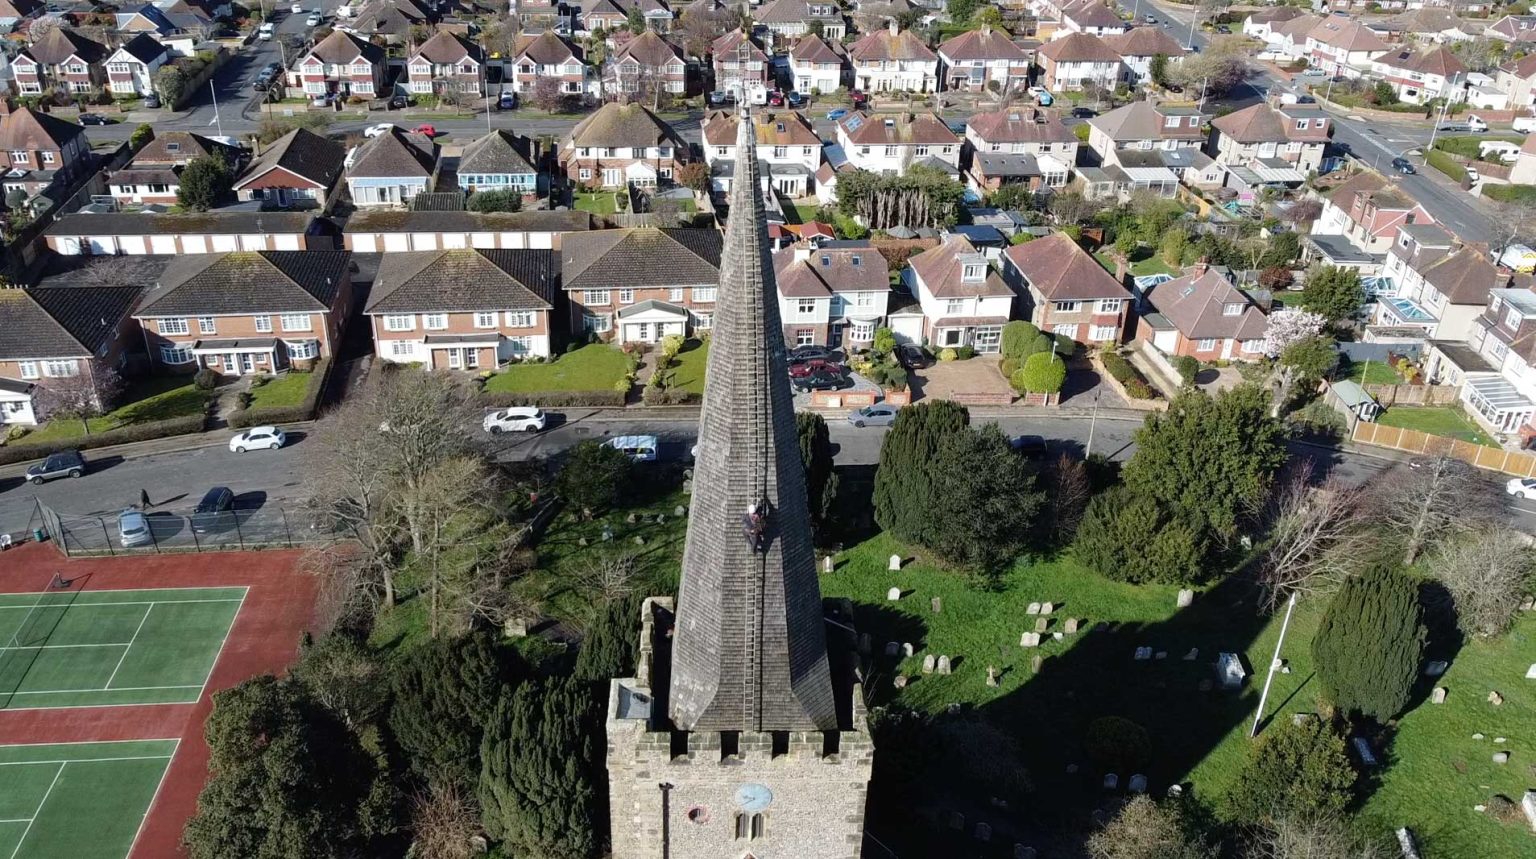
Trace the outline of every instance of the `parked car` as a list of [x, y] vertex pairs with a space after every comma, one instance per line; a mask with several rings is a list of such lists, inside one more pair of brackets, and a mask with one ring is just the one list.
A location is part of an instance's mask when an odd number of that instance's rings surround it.
[[234, 495], [228, 487], [214, 487], [207, 491], [194, 509], [191, 519], [191, 529], [196, 533], [205, 533], [218, 527], [232, 510]]
[[1320, 69], [1314, 68], [1308, 68], [1299, 73], [1297, 77], [1308, 78], [1326, 78], [1327, 76], [1325, 72]]
[[803, 107], [809, 102], [809, 98], [805, 95], [797, 91], [792, 91], [786, 96], [788, 106], [795, 108]]
[[302, 14], [304, 10], [302, 3], [295, 2], [290, 7], [290, 14]]
[[248, 450], [264, 448], [274, 450], [281, 448], [286, 444], [286, 435], [282, 430], [274, 426], [258, 426], [246, 430], [231, 438], [229, 448], [232, 452], [243, 453]]
[[929, 357], [921, 347], [913, 343], [904, 343], [897, 346], [894, 353], [899, 364], [907, 370], [914, 370], [926, 368], [932, 363]]
[[1074, 107], [1070, 114], [1073, 118], [1088, 119], [1096, 117], [1098, 115], [1096, 111], [1088, 107]]
[[392, 123], [382, 123], [368, 127], [363, 133], [365, 138], [374, 138], [386, 134], [395, 127]]
[[1232, 32], [1228, 25], [1223, 24], [1218, 26], [1214, 29], [1216, 33], [1224, 35], [1230, 35]]
[[434, 138], [439, 134], [432, 124], [420, 124], [413, 131], [418, 134], [424, 135], [430, 138]]
[[1010, 440], [1011, 448], [1022, 455], [1032, 457], [1045, 454], [1048, 450], [1044, 437], [1037, 435], [1020, 435]]
[[498, 109], [503, 110], [513, 110], [516, 106], [516, 96], [515, 92], [505, 91], [500, 94], [498, 101]]
[[265, 41], [270, 40], [274, 37], [275, 31], [275, 24], [268, 22], [262, 24], [258, 29], [258, 39]]
[[713, 106], [721, 106], [735, 103], [736, 97], [733, 92], [726, 90], [711, 91], [707, 96], [708, 103]]
[[894, 422], [899, 407], [883, 403], [877, 403], [852, 412], [847, 417], [848, 422], [856, 427], [862, 428], [868, 426], [887, 426]]
[[959, 137], [964, 137], [966, 132], [967, 124], [966, 120], [957, 119], [946, 121], [946, 125], [951, 132]]
[[605, 444], [626, 454], [633, 462], [652, 462], [656, 460], [658, 443], [657, 437], [652, 435], [627, 435], [618, 436], [608, 440]]
[[1507, 494], [1527, 500], [1536, 499], [1536, 479], [1530, 478], [1515, 478], [1507, 481], [1506, 488]]
[[310, 14], [305, 21], [307, 27], [317, 27], [323, 22], [323, 16], [317, 11]]
[[81, 113], [78, 118], [79, 124], [86, 126], [103, 126], [112, 124], [112, 120], [100, 114], [85, 113]]
[[826, 119], [832, 121], [837, 121], [848, 115], [849, 110], [845, 108], [835, 108], [827, 112]]
[[1038, 104], [1042, 106], [1050, 106], [1054, 101], [1053, 97], [1045, 88], [1038, 86], [1029, 87], [1028, 93], [1035, 98]]
[[835, 357], [835, 351], [824, 346], [806, 345], [792, 348], [788, 353], [787, 357], [790, 364], [802, 363], [815, 359], [829, 360]]
[[1146, 14], [1144, 17], [1144, 23], [1151, 25], [1154, 25], [1158, 23], [1158, 19], [1154, 15], [1150, 14]]
[[35, 485], [51, 480], [65, 477], [80, 478], [86, 471], [86, 462], [81, 453], [75, 450], [66, 450], [51, 454], [40, 463], [29, 467], [26, 472], [26, 477], [29, 482]]
[[779, 107], [784, 106], [785, 98], [783, 92], [774, 89], [767, 94], [767, 101], [770, 106]]
[[1392, 160], [1391, 165], [1392, 169], [1403, 174], [1412, 175], [1416, 173], [1415, 167], [1406, 158], [1398, 157]]
[[143, 97], [142, 106], [146, 109], [157, 109], [162, 106], [162, 102], [158, 94], [154, 92], [150, 92]]
[[318, 107], [330, 107], [335, 94], [324, 93], [315, 96], [311, 102], [311, 106]]
[[804, 376], [792, 378], [791, 382], [794, 389], [800, 393], [822, 390], [840, 390], [852, 386], [853, 382], [840, 372], [835, 372], [823, 367]]
[[848, 93], [851, 103], [855, 109], [864, 107], [867, 103], [868, 98], [867, 94], [857, 89], [851, 89]]
[[148, 544], [153, 541], [149, 521], [142, 511], [131, 508], [122, 510], [118, 517], [119, 542], [122, 547], [127, 548]]
[[538, 432], [546, 427], [547, 415], [537, 406], [507, 407], [487, 414], [483, 422], [483, 429], [493, 435], [505, 432]]
[[1467, 177], [1468, 182], [1472, 185], [1476, 185], [1482, 180], [1478, 170], [1470, 166], [1465, 168], [1465, 172]]
[[843, 366], [827, 358], [813, 358], [808, 360], [789, 364], [789, 374], [792, 379], [805, 377], [817, 372], [824, 372], [842, 374], [846, 372]]

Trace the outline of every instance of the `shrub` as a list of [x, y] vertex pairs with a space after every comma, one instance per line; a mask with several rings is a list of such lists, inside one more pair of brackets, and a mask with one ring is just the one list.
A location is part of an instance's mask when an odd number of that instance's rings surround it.
[[1054, 347], [1055, 353], [1063, 358], [1069, 358], [1074, 355], [1078, 347], [1078, 343], [1070, 336], [1063, 334], [1054, 334]]
[[893, 332], [888, 328], [881, 327], [877, 329], [874, 334], [872, 345], [873, 351], [880, 354], [888, 354], [895, 350], [896, 342]]
[[1021, 368], [1022, 361], [1012, 358], [1004, 358], [1000, 363], [999, 367], [1000, 371], [1005, 378], [1012, 379], [1013, 375]]
[[488, 190], [474, 193], [467, 200], [466, 208], [473, 212], [517, 212], [522, 210], [522, 197], [521, 192], [512, 190]]
[[1121, 353], [1111, 350], [1106, 350], [1101, 353], [1101, 358], [1105, 371], [1125, 388], [1126, 394], [1136, 399], [1157, 399], [1157, 393], [1134, 366]]
[[626, 496], [630, 489], [633, 473], [633, 465], [628, 456], [615, 448], [590, 440], [579, 443], [570, 449], [567, 460], [556, 479], [555, 486], [558, 493], [578, 509], [595, 512], [613, 506]]
[[938, 353], [938, 360], [946, 362], [956, 360], [958, 356], [957, 350], [951, 347], [946, 347]]
[[1501, 184], [1485, 185], [1482, 192], [1483, 196], [1499, 202], [1512, 203], [1536, 203], [1536, 186], [1525, 185]]
[[1389, 567], [1379, 567], [1346, 581], [1329, 603], [1312, 645], [1317, 674], [1327, 698], [1343, 712], [1385, 721], [1399, 714], [1407, 703], [1424, 649], [1426, 633], [1421, 619], [1417, 583], [1402, 572]]
[[1204, 580], [1205, 541], [1196, 527], [1174, 515], [1149, 495], [1123, 487], [1116, 487], [1094, 498], [1086, 510], [1074, 543], [1074, 552], [1084, 564], [1105, 577], [1134, 584], [1149, 583], [1188, 583]]
[[1260, 823], [1283, 817], [1342, 814], [1349, 802], [1357, 776], [1348, 757], [1344, 736], [1330, 724], [1315, 718], [1297, 724], [1281, 720], [1252, 749], [1227, 798], [1227, 811], [1233, 819], [1249, 823]]
[[[1022, 383], [1022, 390], [1031, 393], [1055, 393], [1060, 391], [1066, 378], [1066, 364], [1060, 357], [1047, 352], [1030, 355], [1024, 362], [1023, 366], [1017, 373], [1018, 383]], [[1016, 382], [1015, 387], [1020, 387]]]
[[1341, 437], [1347, 432], [1344, 417], [1333, 407], [1322, 401], [1315, 401], [1286, 416], [1286, 425], [1292, 435], [1311, 435], [1331, 437]]
[[885, 372], [883, 386], [888, 390], [899, 391], [904, 389], [908, 386], [909, 380], [907, 371], [900, 366], [887, 368]]
[[1437, 149], [1427, 152], [1425, 158], [1427, 163], [1458, 183], [1465, 181], [1467, 177], [1466, 168], [1445, 152]]
[[210, 368], [204, 367], [196, 372], [193, 377], [193, 383], [198, 389], [206, 391], [211, 390], [217, 386], [221, 377], [218, 372]]
[[975, 348], [969, 345], [966, 345], [955, 348], [956, 358], [959, 360], [968, 360], [974, 357], [976, 353]]
[[1184, 384], [1189, 385], [1195, 382], [1199, 369], [1199, 361], [1193, 357], [1186, 355], [1178, 355], [1173, 358], [1172, 363]]
[[1116, 716], [1107, 716], [1093, 720], [1087, 727], [1084, 744], [1088, 757], [1099, 770], [1106, 772], [1134, 772], [1150, 759], [1150, 735], [1142, 726], [1128, 719]]
[[1124, 385], [1126, 393], [1134, 399], [1149, 400], [1158, 398], [1158, 392], [1145, 382], [1139, 379], [1134, 379]]
[[1003, 326], [1001, 337], [1001, 346], [1002, 354], [1007, 358], [1022, 360], [1034, 351], [1031, 347], [1034, 342], [1041, 332], [1037, 326], [1028, 321], [1016, 320], [1007, 323]]
[[623, 382], [623, 390], [517, 392], [482, 392], [479, 399], [486, 408], [504, 408], [510, 406], [537, 405], [543, 407], [567, 407], [578, 406], [611, 407], [623, 406], [630, 383]]
[[10, 444], [0, 448], [0, 465], [8, 464], [46, 457], [50, 453], [69, 448], [84, 450], [184, 434], [201, 432], [205, 429], [206, 414], [197, 414], [159, 421], [134, 424], [63, 442], [20, 444]]

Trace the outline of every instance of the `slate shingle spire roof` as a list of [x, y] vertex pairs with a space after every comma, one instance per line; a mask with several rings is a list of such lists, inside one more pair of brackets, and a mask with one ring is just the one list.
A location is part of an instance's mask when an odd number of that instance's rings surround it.
[[[669, 714], [678, 729], [692, 731], [836, 730], [838, 725], [810, 528], [804, 475], [798, 447], [774, 273], [765, 234], [753, 121], [738, 122], [737, 153], [701, 420], [693, 499], [686, 538], [673, 646]], [[746, 533], [749, 508], [767, 503], [761, 543], [755, 547]]]

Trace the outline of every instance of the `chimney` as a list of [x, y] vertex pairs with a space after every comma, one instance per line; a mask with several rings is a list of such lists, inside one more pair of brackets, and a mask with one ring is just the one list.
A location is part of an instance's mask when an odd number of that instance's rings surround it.
[[0, 99], [0, 116], [8, 115], [14, 112], [15, 106], [13, 99], [8, 95]]
[[891, 36], [896, 36], [899, 31], [899, 24], [894, 18], [888, 22], [888, 29]]
[[812, 243], [809, 241], [803, 241], [794, 246], [793, 251], [793, 258], [794, 262], [805, 262], [809, 260], [812, 252]]
[[1193, 266], [1192, 275], [1197, 278], [1204, 275], [1209, 269], [1208, 257], [1203, 257]]

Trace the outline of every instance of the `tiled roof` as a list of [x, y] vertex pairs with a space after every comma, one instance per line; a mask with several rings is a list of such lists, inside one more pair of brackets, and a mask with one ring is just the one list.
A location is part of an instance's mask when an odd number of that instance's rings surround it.
[[1023, 63], [1028, 61], [1028, 54], [1003, 32], [986, 27], [962, 33], [942, 43], [939, 47], [939, 54], [951, 60], [1006, 60]]
[[1453, 76], [1466, 74], [1467, 67], [1447, 47], [1439, 46], [1422, 52], [1409, 49], [1395, 50], [1375, 59], [1375, 62], [1407, 71], [1430, 75], [1438, 75], [1448, 79]]
[[458, 174], [514, 174], [525, 175], [537, 172], [529, 160], [532, 150], [532, 141], [504, 130], [496, 130], [477, 139], [466, 147], [459, 161]]
[[956, 136], [941, 119], [931, 113], [916, 114], [894, 113], [868, 113], [864, 111], [856, 111], [849, 114], [837, 122], [852, 144], [922, 144], [935, 145], [954, 144], [958, 142]]
[[90, 357], [114, 334], [119, 324], [132, 308], [142, 290], [139, 286], [102, 287], [82, 286], [63, 286], [28, 289], [0, 289], [0, 360], [43, 358]]
[[1124, 28], [1125, 23], [1116, 12], [1097, 0], [1080, 0], [1080, 2], [1070, 3], [1062, 8], [1062, 16], [1086, 28], [1090, 27], [1102, 29]]
[[569, 234], [563, 237], [561, 246], [562, 286], [567, 289], [695, 285], [713, 284], [718, 280], [722, 243], [722, 233], [713, 229], [659, 229], [652, 226]]
[[1433, 34], [1456, 29], [1465, 29], [1466, 25], [1452, 11], [1442, 8], [1425, 7], [1405, 12], [1388, 19], [1384, 22], [1396, 31], [1418, 34]]
[[347, 172], [348, 178], [430, 177], [435, 173], [439, 152], [437, 144], [424, 135], [405, 131], [397, 126], [391, 126], [390, 131], [367, 140], [359, 147]]
[[1419, 271], [1427, 282], [1454, 304], [1483, 305], [1487, 303], [1489, 291], [1503, 284], [1495, 266], [1488, 258], [1487, 247], [1479, 245], [1466, 245]]
[[1131, 298], [1129, 291], [1065, 233], [1055, 233], [1049, 236], [1007, 248], [1004, 252], [1006, 259], [1036, 289], [1046, 298], [1052, 300], [1090, 300], [1102, 298]]
[[[1155, 309], [1165, 317], [1186, 337], [1194, 339], [1235, 338], [1241, 340], [1255, 340], [1263, 337], [1266, 326], [1264, 314], [1249, 300], [1248, 296], [1215, 271], [1197, 268], [1191, 273], [1158, 285], [1149, 294], [1148, 299]], [[1238, 315], [1226, 316], [1223, 308], [1228, 304], [1240, 304], [1244, 307]]]
[[561, 65], [572, 59], [582, 60], [585, 54], [580, 47], [562, 38], [550, 30], [534, 35], [525, 33], [519, 36], [512, 51], [513, 57], [518, 60], [527, 59], [539, 65]]
[[[1507, 62], [1500, 66], [1499, 70], [1509, 73], [1518, 78], [1527, 79], [1536, 76], [1536, 53], [1524, 55], [1518, 60]], [[1536, 30], [1532, 30], [1532, 39], [1536, 41]]]
[[140, 317], [268, 314], [329, 311], [350, 263], [349, 251], [241, 251], [218, 254], [178, 255], [163, 272], [158, 283], [144, 297], [134, 315]]
[[89, 63], [97, 63], [103, 61], [110, 52], [105, 46], [80, 34], [60, 26], [52, 28], [38, 40], [27, 47], [24, 52], [40, 63], [47, 65], [55, 65], [64, 63], [72, 57], [77, 57]]
[[716, 62], [739, 62], [739, 47], [744, 42], [750, 46], [749, 53], [749, 60], [768, 61], [768, 56], [757, 43], [745, 35], [742, 30], [738, 29], [718, 37], [711, 45], [710, 52]]
[[85, 132], [82, 126], [24, 107], [20, 107], [0, 117], [0, 150], [57, 150]]
[[1007, 109], [973, 115], [967, 122], [967, 129], [986, 143], [1032, 143], [1036, 142], [1061, 143], [1076, 143], [1076, 136], [1063, 124], [1055, 111], [1024, 105]]
[[1389, 45], [1357, 20], [1331, 16], [1324, 19], [1308, 33], [1309, 37], [1321, 43], [1335, 48], [1352, 52], [1385, 51], [1391, 49]]
[[849, 53], [854, 62], [903, 61], [936, 61], [937, 57], [933, 51], [908, 29], [893, 34], [889, 29], [879, 29], [868, 33], [850, 46]]
[[772, 0], [756, 11], [753, 17], [756, 22], [764, 24], [791, 24], [815, 20], [826, 20], [841, 19], [835, 0], [828, 0], [818, 4], [832, 7], [834, 14], [827, 16], [814, 16], [810, 14], [808, 0]]
[[232, 166], [242, 154], [240, 149], [194, 133], [182, 131], [160, 131], [134, 157], [130, 166], [179, 164], [221, 151]]
[[1304, 14], [1301, 9], [1290, 6], [1277, 6], [1255, 10], [1247, 18], [1256, 24], [1267, 23], [1271, 24], [1280, 23], [1292, 20]]
[[489, 310], [547, 310], [552, 308], [558, 260], [553, 250], [455, 249], [383, 254], [365, 313], [467, 312]]
[[[884, 258], [868, 241], [853, 243], [844, 243], [834, 247], [823, 246], [819, 248], [802, 243], [779, 250], [773, 254], [773, 262], [780, 294], [786, 297], [824, 297], [836, 292], [889, 292], [889, 276]], [[797, 260], [797, 252], [808, 252], [807, 258]]]
[[1114, 63], [1120, 62], [1121, 56], [1101, 38], [1095, 35], [1078, 32], [1064, 38], [1054, 40], [1042, 46], [1037, 53], [1057, 63], [1079, 63], [1083, 62]]
[[[1103, 132], [1115, 141], [1154, 140], [1168, 139], [1183, 140], [1203, 140], [1206, 136], [1201, 127], [1204, 115], [1196, 108], [1160, 106], [1144, 101], [1137, 101], [1090, 119], [1089, 125]], [[1168, 124], [1170, 116], [1179, 120], [1174, 127]]]
[[[822, 147], [822, 140], [803, 114], [791, 111], [775, 112], [753, 111], [753, 116], [758, 144], [762, 146], [788, 145]], [[732, 146], [736, 140], [739, 114], [735, 112], [715, 111], [705, 117], [702, 128], [703, 141], [711, 146]]]
[[413, 25], [430, 23], [431, 17], [429, 12], [411, 0], [374, 0], [358, 9], [353, 18], [353, 26], [359, 32], [373, 34], [405, 36]]
[[647, 147], [661, 145], [686, 146], [671, 125], [661, 120], [640, 103], [623, 104], [610, 101], [572, 128], [566, 149], [577, 147]]
[[653, 31], [648, 30], [639, 36], [630, 40], [614, 54], [612, 61], [616, 63], [631, 59], [644, 67], [659, 67], [683, 60], [683, 53], [681, 49], [673, 45]]
[[414, 55], [437, 64], [457, 64], [467, 57], [478, 63], [484, 61], [480, 46], [446, 30], [439, 30], [417, 48]]
[[258, 177], [276, 167], [307, 179], [324, 188], [331, 188], [343, 172], [346, 152], [341, 144], [303, 128], [298, 128], [276, 141], [254, 159], [234, 185], [237, 190], [247, 181]]
[[[1292, 109], [1280, 110], [1262, 102], [1215, 119], [1212, 124], [1218, 131], [1240, 143], [1287, 142], [1327, 142], [1328, 130], [1326, 123], [1322, 128], [1315, 127], [1314, 119], [1326, 119], [1326, 114], [1314, 108], [1303, 110]], [[1307, 128], [1303, 130], [1295, 128], [1299, 120], [1306, 120]]]
[[146, 34], [140, 33], [121, 45], [119, 49], [131, 55], [135, 58], [146, 64], [151, 62], [167, 53], [167, 49], [158, 41]]
[[997, 273], [988, 265], [983, 282], [962, 282], [962, 256], [971, 256], [985, 263], [985, 259], [967, 239], [957, 234], [948, 234], [941, 244], [909, 259], [909, 264], [934, 296], [940, 298], [1010, 295], [1011, 291]]
[[834, 41], [830, 42], [812, 33], [799, 39], [790, 50], [791, 62], [829, 64], [846, 62], [847, 57], [846, 48], [839, 42]]
[[349, 64], [360, 58], [372, 63], [383, 62], [384, 53], [382, 48], [342, 30], [335, 30], [312, 48], [309, 54], [325, 63], [342, 65]]
[[1123, 57], [1151, 57], [1160, 54], [1172, 58], [1185, 56], [1188, 52], [1161, 27], [1146, 26], [1133, 28], [1122, 34], [1114, 34], [1103, 37], [1103, 42]]

